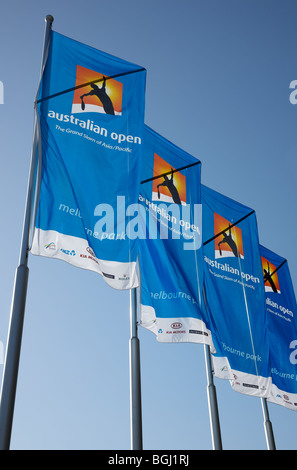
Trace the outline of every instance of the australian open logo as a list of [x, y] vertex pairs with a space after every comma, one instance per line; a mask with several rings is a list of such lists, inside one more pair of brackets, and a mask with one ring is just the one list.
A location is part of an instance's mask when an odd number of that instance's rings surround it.
[[268, 292], [281, 293], [278, 279], [276, 266], [274, 265], [265, 258], [261, 256], [262, 265], [264, 280], [265, 292]]
[[240, 228], [231, 224], [228, 220], [216, 213], [214, 213], [214, 233], [223, 233], [215, 239], [215, 259], [233, 257], [244, 259], [243, 245], [242, 240], [242, 232]]
[[86, 68], [77, 64], [75, 89], [73, 98], [72, 109], [72, 114], [78, 113], [91, 112], [113, 115], [122, 115], [122, 102], [123, 84], [120, 82], [103, 74]]
[[202, 219], [202, 212], [200, 204], [190, 204], [187, 199], [186, 177], [181, 171], [196, 163], [180, 168], [176, 169], [167, 161], [154, 152], [153, 177], [143, 182], [144, 183], [152, 182], [151, 190], [149, 189], [146, 197], [139, 195], [139, 200], [147, 210], [148, 216], [148, 220], [146, 226], [149, 231], [149, 238], [155, 238], [159, 235], [161, 239], [178, 239], [183, 238], [185, 242], [184, 247], [185, 250], [196, 250], [200, 248], [202, 239], [201, 233]]
[[156, 175], [160, 175], [160, 177], [153, 180], [152, 196], [152, 200], [161, 201], [169, 203], [181, 204], [186, 205], [186, 177], [181, 172], [177, 171], [165, 160], [155, 153], [154, 156], [154, 170], [153, 168], [154, 178]]

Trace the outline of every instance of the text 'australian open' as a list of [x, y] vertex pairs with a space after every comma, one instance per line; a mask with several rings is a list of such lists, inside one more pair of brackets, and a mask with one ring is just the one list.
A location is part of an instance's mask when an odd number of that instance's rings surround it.
[[[49, 111], [48, 116], [49, 118], [53, 118], [61, 122], [73, 124], [82, 128], [83, 129], [89, 130], [99, 135], [104, 137], [108, 137], [108, 133], [107, 129], [99, 126], [89, 119], [87, 121], [79, 119], [72, 115], [65, 115], [61, 113], [58, 113], [54, 111]], [[110, 137], [113, 141], [117, 141], [119, 143], [126, 142], [128, 143], [141, 144], [141, 138], [137, 136], [127, 135], [119, 133], [114, 132], [110, 132]], [[68, 133], [73, 133], [70, 128]]]

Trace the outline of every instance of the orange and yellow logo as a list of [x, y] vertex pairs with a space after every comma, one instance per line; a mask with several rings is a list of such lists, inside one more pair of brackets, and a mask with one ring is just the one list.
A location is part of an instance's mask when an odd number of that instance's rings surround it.
[[276, 272], [276, 267], [270, 262], [265, 258], [261, 256], [262, 265], [264, 280], [265, 292], [270, 292], [281, 293], [280, 289], [278, 277]]
[[154, 163], [153, 176], [161, 176], [153, 180], [152, 200], [157, 200], [172, 203], [182, 204], [186, 204], [186, 177], [181, 173], [175, 170], [170, 164], [155, 153], [154, 156]]
[[[115, 115], [122, 115], [122, 92], [123, 84], [98, 72], [93, 71], [77, 64], [76, 79], [75, 87], [85, 84], [88, 84], [86, 86], [75, 89], [73, 98], [72, 113], [93, 112]], [[89, 83], [97, 80], [100, 80], [95, 83]]]
[[223, 217], [216, 213], [214, 213], [214, 235], [224, 231], [221, 235], [215, 238], [215, 258], [236, 257], [244, 259], [243, 245], [242, 240], [242, 232], [240, 228], [236, 226], [230, 227], [233, 224]]

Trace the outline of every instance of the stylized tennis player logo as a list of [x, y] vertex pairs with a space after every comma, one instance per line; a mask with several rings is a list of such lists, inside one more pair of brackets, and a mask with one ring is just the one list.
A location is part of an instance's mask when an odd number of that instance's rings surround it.
[[214, 235], [215, 235], [223, 231], [222, 234], [215, 238], [215, 258], [234, 257], [244, 259], [243, 247], [242, 238], [242, 232], [240, 228], [236, 226], [232, 226], [232, 223], [223, 217], [218, 214], [214, 213]]
[[276, 267], [270, 262], [265, 258], [261, 256], [261, 257], [264, 279], [265, 292], [270, 292], [281, 293], [280, 289], [278, 277], [276, 272]]
[[112, 115], [122, 115], [122, 92], [123, 84], [98, 72], [85, 68], [77, 64], [76, 81], [75, 87], [86, 83], [86, 86], [75, 89], [73, 98], [72, 113], [94, 112]]
[[177, 171], [166, 161], [156, 154], [154, 154], [154, 167], [153, 171], [154, 177], [159, 176], [160, 177], [153, 180], [152, 200], [157, 200], [171, 203], [182, 204], [186, 204], [186, 177], [181, 173]]

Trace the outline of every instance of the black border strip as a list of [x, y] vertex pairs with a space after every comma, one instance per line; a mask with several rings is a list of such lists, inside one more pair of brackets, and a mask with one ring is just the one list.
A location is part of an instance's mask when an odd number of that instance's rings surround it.
[[[91, 81], [71, 88], [65, 90], [43, 98], [41, 98], [35, 102], [38, 104], [42, 102], [61, 95], [67, 93], [94, 83], [101, 82], [105, 79], [103, 78], [99, 78], [101, 79]], [[110, 77], [106, 77], [106, 81], [110, 79], [112, 79], [138, 72], [145, 71], [147, 70], [145, 68], [141, 68], [136, 70], [118, 74], [114, 75]]]
[[141, 181], [141, 184], [143, 184], [159, 178], [169, 174], [184, 170], [198, 164], [202, 164], [200, 163], [202, 162], [198, 161], [197, 162], [187, 165], [183, 167], [181, 167], [172, 171], [171, 170], [167, 172], [153, 177], [145, 180]]
[[251, 215], [255, 212], [253, 209], [252, 211], [240, 219], [236, 222], [229, 226], [225, 229], [220, 232], [208, 240], [203, 243], [203, 247], [204, 246], [215, 239], [216, 238], [221, 235], [228, 230], [234, 226], [238, 224], [245, 219]]

